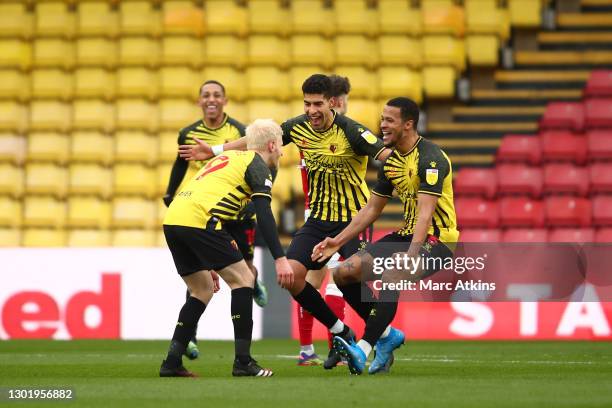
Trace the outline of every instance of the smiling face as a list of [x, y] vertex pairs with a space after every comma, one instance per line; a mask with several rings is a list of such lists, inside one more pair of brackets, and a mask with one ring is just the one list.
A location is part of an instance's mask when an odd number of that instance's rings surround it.
[[202, 110], [207, 123], [210, 124], [214, 124], [220, 122], [223, 117], [224, 106], [228, 103], [221, 86], [212, 82], [201, 87], [198, 103]]
[[323, 131], [330, 125], [333, 118], [333, 114], [331, 110], [331, 106], [329, 98], [325, 98], [323, 94], [304, 94], [304, 110], [313, 129], [317, 131]]
[[386, 147], [394, 147], [398, 142], [404, 133], [404, 131], [409, 131], [412, 127], [413, 121], [411, 120], [403, 121], [401, 117], [401, 111], [399, 107], [385, 105], [381, 118], [381, 129], [383, 136], [383, 142]]

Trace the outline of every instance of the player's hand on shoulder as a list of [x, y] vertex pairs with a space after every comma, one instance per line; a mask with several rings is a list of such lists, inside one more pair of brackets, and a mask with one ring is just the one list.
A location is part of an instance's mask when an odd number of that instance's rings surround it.
[[327, 237], [321, 242], [314, 247], [311, 257], [312, 261], [321, 261], [330, 257], [338, 250], [340, 246], [339, 246], [334, 238]]
[[275, 266], [277, 277], [277, 283], [283, 288], [288, 288], [293, 285], [294, 277], [293, 271], [286, 257], [281, 257], [275, 260]]
[[179, 156], [186, 160], [206, 160], [214, 156], [211, 146], [199, 139], [194, 137], [193, 139], [196, 144], [179, 145]]

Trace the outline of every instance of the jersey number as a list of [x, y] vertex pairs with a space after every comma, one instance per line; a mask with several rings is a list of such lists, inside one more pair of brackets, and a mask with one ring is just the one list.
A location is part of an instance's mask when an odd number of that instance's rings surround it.
[[213, 159], [204, 167], [204, 171], [195, 180], [199, 180], [208, 174], [223, 168], [229, 164], [229, 159], [226, 155], [221, 155]]

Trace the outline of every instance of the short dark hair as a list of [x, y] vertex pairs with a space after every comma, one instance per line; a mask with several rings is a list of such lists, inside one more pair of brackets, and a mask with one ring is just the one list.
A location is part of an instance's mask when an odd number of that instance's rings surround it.
[[331, 83], [331, 97], [337, 97], [343, 95], [348, 95], [351, 89], [351, 85], [348, 77], [345, 77], [333, 74], [329, 76]]
[[215, 84], [221, 87], [222, 92], [225, 97], [225, 95], [226, 93], [224, 85], [218, 81], [214, 80], [207, 80], [200, 86], [199, 90], [199, 94], [201, 94], [202, 90], [202, 88], [206, 85], [211, 84]]
[[408, 98], [404, 97], [398, 97], [391, 99], [387, 102], [387, 106], [397, 107], [400, 108], [400, 113], [401, 117], [404, 122], [409, 120], [413, 120], [413, 127], [416, 128], [418, 124], [419, 116], [419, 109], [417, 104], [412, 100]]
[[322, 94], [326, 98], [331, 98], [331, 91], [332, 87], [330, 78], [326, 75], [322, 74], [313, 74], [305, 80], [302, 86], [302, 90], [303, 94]]

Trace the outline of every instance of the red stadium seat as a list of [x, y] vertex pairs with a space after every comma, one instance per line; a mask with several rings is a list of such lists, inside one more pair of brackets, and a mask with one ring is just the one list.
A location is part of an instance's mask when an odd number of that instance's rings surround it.
[[594, 163], [589, 167], [590, 189], [592, 193], [612, 193], [612, 163]]
[[504, 136], [497, 152], [496, 160], [498, 163], [513, 162], [527, 162], [532, 165], [538, 165], [541, 160], [541, 150], [540, 141], [538, 137], [531, 135], [526, 135], [510, 134]]
[[584, 198], [578, 198], [562, 196], [553, 196], [545, 199], [545, 214], [547, 224], [552, 227], [589, 227], [591, 224], [591, 218], [592, 210], [590, 201]]
[[526, 197], [507, 197], [498, 200], [499, 214], [499, 224], [503, 227], [544, 227], [544, 211], [542, 202], [538, 200], [533, 200]]
[[593, 224], [597, 226], [612, 226], [612, 196], [597, 196], [592, 199], [593, 213]]
[[542, 157], [543, 161], [570, 161], [579, 164], [584, 164], [586, 160], [586, 144], [584, 139], [569, 132], [559, 131], [548, 131], [542, 133], [540, 136], [542, 151]]
[[582, 196], [586, 196], [589, 191], [589, 176], [586, 168], [576, 166], [570, 163], [552, 163], [544, 166], [543, 171], [544, 175], [543, 190], [545, 194], [570, 194]]
[[530, 243], [547, 242], [548, 240], [548, 230], [543, 228], [533, 229], [527, 229], [522, 228], [518, 229], [509, 229], [505, 231], [502, 235], [502, 242]]
[[595, 233], [594, 229], [588, 228], [572, 229], [574, 228], [560, 228], [551, 230], [549, 234], [549, 242], [564, 243], [565, 242], [581, 243], [594, 242], [595, 237]]
[[454, 193], [458, 196], [471, 195], [482, 196], [490, 199], [495, 196], [497, 186], [496, 173], [494, 169], [486, 168], [475, 168], [465, 167], [460, 169], [454, 179]]
[[587, 152], [589, 160], [612, 160], [612, 130], [592, 130], [587, 133]]
[[585, 113], [583, 104], [580, 102], [552, 102], [547, 105], [546, 110], [540, 122], [540, 129], [546, 130], [553, 129], [566, 129], [580, 132], [584, 129], [585, 121]]
[[590, 99], [585, 102], [585, 107], [586, 127], [590, 129], [599, 128], [612, 128], [612, 97], [607, 99]]
[[585, 88], [585, 95], [589, 97], [612, 97], [612, 70], [595, 70], [591, 72], [591, 73]]
[[457, 214], [458, 225], [463, 228], [493, 228], [497, 226], [498, 222], [498, 211], [497, 202], [487, 200], [480, 198], [459, 198], [455, 200], [455, 207]]
[[460, 235], [459, 242], [500, 242], [500, 238], [501, 234], [500, 230], [496, 229], [464, 229], [460, 231]]
[[595, 231], [595, 237], [594, 241], [598, 243], [612, 243], [612, 228], [601, 228]]
[[542, 172], [541, 168], [518, 164], [503, 164], [496, 167], [497, 174], [498, 190], [499, 194], [529, 195], [533, 197], [540, 197], [542, 190]]

